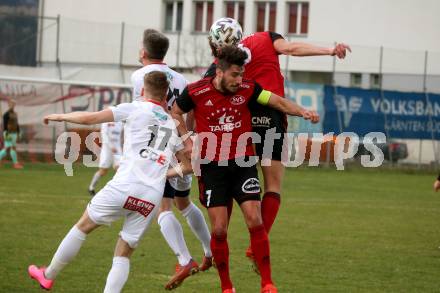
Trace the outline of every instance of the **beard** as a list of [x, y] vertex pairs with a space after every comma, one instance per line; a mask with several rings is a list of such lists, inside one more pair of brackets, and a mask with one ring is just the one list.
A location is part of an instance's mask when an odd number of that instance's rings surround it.
[[235, 90], [231, 89], [228, 88], [226, 83], [224, 79], [223, 78], [220, 82], [220, 86], [222, 91], [226, 94], [231, 94], [235, 93], [238, 89], [238, 85], [237, 88]]

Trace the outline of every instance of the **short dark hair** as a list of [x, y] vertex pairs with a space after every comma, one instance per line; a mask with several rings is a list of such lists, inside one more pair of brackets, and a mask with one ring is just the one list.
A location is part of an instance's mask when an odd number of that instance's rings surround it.
[[153, 29], [145, 29], [143, 37], [143, 45], [144, 49], [147, 53], [149, 59], [160, 60], [164, 59], [169, 47], [169, 41], [167, 37], [158, 31]]
[[148, 92], [153, 96], [162, 99], [167, 94], [169, 86], [169, 84], [167, 76], [164, 72], [158, 71], [153, 71], [146, 74], [145, 73], [144, 80], [144, 90]]
[[220, 70], [224, 71], [226, 70], [233, 65], [244, 66], [245, 62], [248, 57], [246, 52], [236, 46], [230, 45], [226, 45], [228, 46], [223, 46], [218, 52], [218, 65], [217, 65]]

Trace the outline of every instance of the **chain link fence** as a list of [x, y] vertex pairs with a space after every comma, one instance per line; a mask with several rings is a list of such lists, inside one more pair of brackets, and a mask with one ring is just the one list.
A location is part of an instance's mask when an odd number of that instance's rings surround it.
[[[432, 126], [439, 121], [440, 114], [435, 108], [440, 102], [438, 96], [440, 92], [440, 52], [414, 51], [393, 48], [352, 45], [352, 52], [344, 61], [326, 56], [316, 57], [290, 57], [280, 56], [280, 64], [288, 85], [292, 82], [292, 88], [288, 88], [287, 92], [291, 98], [298, 101], [297, 91], [301, 85], [303, 92], [321, 91], [321, 106], [327, 103], [328, 99], [333, 100], [337, 114], [332, 128], [322, 126], [321, 131], [332, 130], [337, 134], [351, 129], [350, 122], [355, 121], [362, 112], [363, 106], [356, 105], [356, 97], [368, 103], [367, 95], [373, 91], [379, 110], [382, 105], [388, 103], [395, 92], [412, 93], [416, 96], [423, 95], [423, 105], [432, 105], [434, 111], [428, 111], [422, 115]], [[86, 84], [104, 83], [119, 84], [129, 88], [131, 72], [139, 66], [138, 57], [144, 27], [136, 26], [125, 23], [102, 23], [81, 21], [62, 17], [48, 17], [40, 18], [5, 15], [0, 15], [2, 43], [0, 47], [0, 64], [39, 66], [39, 78], [64, 80]], [[431, 126], [429, 137], [414, 138], [414, 130], [401, 130], [399, 135], [389, 127], [396, 114], [391, 107], [391, 111], [380, 111], [383, 123], [382, 129], [387, 135], [388, 160], [400, 164], [406, 163], [420, 166], [428, 164], [436, 165], [439, 159], [439, 143], [440, 129]], [[198, 79], [212, 60], [206, 34], [182, 31], [173, 33], [166, 33], [170, 40], [170, 48], [165, 61], [170, 66], [184, 73], [190, 81]], [[0, 92], [4, 96], [20, 97], [20, 88], [24, 83], [0, 80]], [[0, 75], [25, 77], [32, 74], [15, 67], [0, 66]], [[408, 155], [392, 159], [394, 155], [401, 156], [393, 149], [404, 143]], [[360, 90], [352, 95], [344, 96], [348, 101], [346, 106], [341, 105], [340, 99], [348, 89]], [[314, 44], [327, 47], [334, 46], [334, 43], [309, 41]], [[70, 92], [70, 87], [63, 86], [59, 95], [64, 96]], [[14, 32], [10, 27], [23, 27], [19, 32]], [[100, 92], [98, 87], [94, 92], [98, 101]], [[301, 39], [287, 38], [291, 41], [304, 41]], [[3, 101], [2, 109], [4, 113], [6, 105]], [[89, 103], [98, 107], [99, 102]], [[374, 121], [378, 116], [371, 116]], [[354, 101], [350, 107], [350, 100]], [[369, 122], [366, 117], [365, 124]]]

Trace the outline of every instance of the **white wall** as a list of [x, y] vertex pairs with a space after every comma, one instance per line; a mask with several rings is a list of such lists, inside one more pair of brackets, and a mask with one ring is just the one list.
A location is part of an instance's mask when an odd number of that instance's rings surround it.
[[[429, 74], [440, 74], [440, 18], [437, 14], [440, 10], [440, 0], [310, 0], [308, 37], [296, 38], [289, 35], [290, 40], [311, 42], [323, 46], [332, 46], [334, 41], [342, 41], [352, 45], [353, 52], [346, 61], [337, 61], [336, 67], [338, 72], [360, 72], [367, 73], [379, 71], [380, 46], [384, 46], [383, 73], [412, 74], [423, 74], [424, 50], [430, 51]], [[61, 15], [61, 28], [60, 61], [65, 62], [102, 63], [119, 64], [121, 25], [123, 21], [126, 25], [123, 64], [136, 65], [137, 52], [144, 28], [164, 29], [164, 5], [162, 0], [69, 0], [44, 0], [44, 16]], [[176, 55], [180, 55], [179, 66], [208, 66], [210, 59], [205, 34], [192, 34], [194, 18], [192, 0], [184, 0], [183, 27], [180, 50], [177, 54], [177, 35], [170, 35], [171, 45], [168, 61], [171, 66], [176, 66]], [[289, 70], [312, 71], [332, 71], [332, 57], [315, 57], [313, 58], [289, 58], [288, 65]], [[44, 31], [43, 40], [42, 61], [54, 61], [55, 51], [56, 30], [53, 26]], [[277, 0], [277, 12], [276, 31], [285, 34], [287, 26], [287, 0]], [[255, 27], [255, 0], [245, 0], [245, 33], [251, 33]], [[214, 0], [214, 18], [222, 16], [224, 9], [223, 0]], [[281, 57], [281, 63], [284, 67], [288, 60]]]
[[355, 45], [380, 46], [402, 49], [440, 51], [440, 19], [438, 15], [440, 8], [440, 1], [436, 0], [336, 0], [310, 0], [310, 27], [309, 40], [330, 41], [343, 40]]
[[[440, 10], [440, 1], [436, 0], [324, 0], [307, 0], [310, 4], [309, 19], [309, 33], [307, 39], [316, 41], [331, 42], [338, 40], [343, 40], [355, 45], [382, 46], [393, 48], [404, 48], [414, 50], [425, 50], [440, 51], [440, 18], [438, 14]], [[150, 27], [158, 29], [163, 28], [163, 0], [157, 0], [68, 0], [44, 0], [44, 15], [49, 16], [55, 16], [59, 14], [63, 17], [87, 21], [115, 23], [125, 22], [130, 24]], [[284, 19], [288, 1], [283, 0], [277, 0], [277, 31], [285, 33], [287, 25]], [[255, 16], [254, 1], [246, 0], [246, 29], [249, 34], [255, 26]], [[190, 31], [194, 19], [192, 15], [192, 0], [184, 0], [184, 31]], [[222, 16], [223, 12], [223, 1], [215, 0], [215, 17]]]
[[91, 0], [44, 0], [44, 15], [57, 17], [58, 13], [61, 17], [93, 22], [119, 23], [124, 22], [136, 25], [146, 25], [149, 27], [159, 29], [161, 28], [162, 10], [162, 0]]

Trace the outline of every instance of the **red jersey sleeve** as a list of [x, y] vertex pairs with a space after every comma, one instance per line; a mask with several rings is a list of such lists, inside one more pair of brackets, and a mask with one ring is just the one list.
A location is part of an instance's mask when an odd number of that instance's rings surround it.
[[279, 39], [284, 39], [284, 37], [279, 34], [278, 33], [269, 31], [270, 32], [268, 32], [272, 40], [272, 43]]

